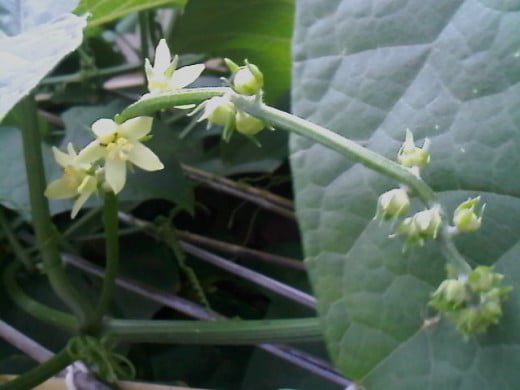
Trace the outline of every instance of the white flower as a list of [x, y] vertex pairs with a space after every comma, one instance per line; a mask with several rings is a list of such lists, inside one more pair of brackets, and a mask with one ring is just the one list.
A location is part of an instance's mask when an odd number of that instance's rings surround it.
[[78, 161], [85, 163], [90, 163], [100, 159], [105, 159], [105, 179], [107, 183], [116, 194], [122, 190], [126, 181], [126, 177], [127, 161], [147, 171], [155, 171], [165, 168], [158, 157], [148, 148], [140, 142], [151, 130], [153, 117], [138, 117], [129, 120], [121, 124], [117, 124], [113, 120], [107, 119], [100, 119], [93, 123], [92, 128], [97, 138], [84, 148], [78, 155]]
[[148, 88], [151, 93], [158, 93], [171, 91], [183, 88], [197, 79], [206, 67], [202, 64], [197, 64], [183, 67], [179, 69], [176, 69], [178, 58], [177, 54], [172, 60], [170, 51], [164, 39], [161, 39], [156, 49], [153, 68], [148, 59], [145, 60], [145, 71], [148, 83]]
[[71, 218], [75, 217], [80, 209], [92, 194], [97, 191], [99, 181], [95, 172], [91, 164], [78, 162], [77, 154], [73, 146], [70, 142], [67, 147], [67, 154], [54, 147], [53, 148], [54, 157], [57, 162], [64, 170], [62, 177], [51, 182], [46, 188], [45, 195], [50, 198], [62, 199], [69, 198], [76, 198], [71, 213]]

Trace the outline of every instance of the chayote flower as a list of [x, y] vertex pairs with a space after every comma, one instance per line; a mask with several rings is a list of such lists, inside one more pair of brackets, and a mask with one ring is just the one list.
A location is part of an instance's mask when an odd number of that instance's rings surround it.
[[260, 92], [264, 85], [264, 78], [263, 74], [256, 65], [249, 63], [246, 59], [245, 66], [240, 67], [231, 60], [226, 58], [225, 62], [228, 67], [233, 73], [231, 77], [231, 86], [237, 93], [245, 95], [254, 95]]
[[377, 210], [375, 218], [386, 219], [391, 219], [399, 217], [404, 215], [408, 212], [410, 204], [410, 200], [406, 190], [402, 188], [397, 188], [386, 192], [379, 196]]
[[67, 147], [67, 154], [61, 151], [57, 148], [53, 146], [53, 151], [55, 159], [59, 165], [63, 168], [64, 172], [61, 178], [55, 180], [48, 184], [45, 194], [48, 198], [62, 199], [71, 198], [76, 198], [71, 213], [71, 218], [75, 217], [81, 208], [92, 194], [96, 192], [99, 184], [99, 176], [94, 167], [88, 163], [83, 163], [78, 161], [78, 155], [70, 142]]
[[266, 124], [261, 120], [245, 112], [241, 111], [237, 111], [235, 118], [235, 122], [236, 130], [240, 133], [250, 136], [254, 136], [263, 129], [266, 128]]
[[195, 81], [206, 67], [202, 64], [198, 64], [187, 66], [177, 69], [178, 58], [177, 54], [172, 60], [170, 51], [164, 39], [161, 39], [157, 45], [155, 54], [154, 65], [152, 66], [149, 60], [145, 58], [145, 72], [148, 83], [148, 90], [152, 93], [158, 93], [171, 91], [183, 88]]
[[422, 167], [428, 165], [430, 162], [430, 154], [428, 150], [429, 146], [429, 141], [430, 140], [426, 139], [422, 148], [415, 146], [414, 138], [412, 132], [407, 129], [406, 134], [405, 140], [400, 149], [398, 153], [397, 159], [400, 164], [406, 167]]
[[165, 168], [158, 157], [140, 141], [147, 136], [151, 130], [153, 117], [137, 117], [120, 124], [115, 123], [112, 119], [98, 119], [92, 126], [92, 130], [97, 138], [84, 148], [78, 155], [78, 161], [85, 163], [91, 163], [100, 159], [104, 159], [105, 163], [105, 181], [116, 194], [120, 192], [125, 185], [126, 179], [127, 164], [131, 163], [147, 171], [155, 171]]
[[482, 206], [479, 214], [476, 213], [475, 210], [476, 205], [480, 202], [480, 197], [474, 197], [476, 198], [471, 198], [466, 201], [461, 203], [456, 209], [454, 213], [453, 222], [459, 231], [465, 232], [469, 232], [477, 230], [480, 228], [482, 221], [482, 215], [485, 208], [485, 204]]

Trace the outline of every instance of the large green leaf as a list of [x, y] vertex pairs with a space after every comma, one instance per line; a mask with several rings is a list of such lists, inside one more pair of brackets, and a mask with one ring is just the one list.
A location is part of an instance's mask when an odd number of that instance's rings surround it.
[[436, 242], [403, 254], [401, 240], [387, 238], [392, 228], [372, 221], [378, 195], [397, 184], [333, 152], [298, 137], [291, 138], [292, 164], [295, 177], [296, 203], [311, 280], [318, 300], [329, 350], [334, 361], [344, 373], [370, 389], [415, 389], [423, 387], [449, 389], [520, 389], [520, 378], [516, 372], [520, 358], [518, 330], [520, 326], [520, 244], [517, 236], [520, 226], [520, 181], [517, 171], [520, 161], [520, 0], [392, 1], [337, 0], [321, 1], [303, 0], [298, 2], [294, 42], [293, 107], [296, 114], [326, 126], [345, 136], [367, 141], [367, 147], [394, 159], [408, 127], [419, 140], [428, 136], [432, 142], [432, 163], [424, 172], [424, 178], [438, 193], [448, 213], [469, 196], [480, 194], [487, 205], [483, 228], [479, 232], [460, 237], [456, 242], [463, 254], [474, 264], [494, 264], [515, 288], [505, 308], [505, 314], [499, 326], [492, 327], [486, 334], [464, 340], [445, 319], [424, 327], [424, 320], [433, 313], [427, 309], [429, 295], [444, 277], [444, 261]]
[[14, 0], [7, 0], [0, 5], [0, 121], [15, 104], [25, 95], [68, 54], [77, 48], [83, 39], [82, 30], [86, 23], [84, 18], [69, 13], [78, 2], [73, 0], [50, 1], [46, 0], [39, 1], [35, 0], [26, 1]]
[[290, 84], [290, 42], [292, 33], [294, 6], [294, 0], [197, 0], [189, 3], [182, 18], [177, 23], [172, 35], [173, 47], [176, 52], [200, 52], [212, 55], [228, 57], [241, 64], [244, 58], [258, 65], [264, 73], [266, 81], [266, 98], [272, 102], [289, 90]]
[[90, 27], [95, 26], [115, 20], [131, 13], [161, 6], [171, 6], [181, 8], [185, 6], [188, 0], [110, 0], [81, 0], [74, 12], [79, 15], [86, 14], [86, 13], [90, 14], [88, 21]]

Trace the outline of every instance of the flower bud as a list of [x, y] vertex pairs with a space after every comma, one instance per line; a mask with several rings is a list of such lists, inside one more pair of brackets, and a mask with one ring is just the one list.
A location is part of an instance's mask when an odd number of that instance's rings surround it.
[[428, 165], [430, 161], [430, 154], [428, 150], [429, 143], [429, 139], [426, 139], [422, 148], [415, 146], [413, 135], [410, 130], [406, 129], [406, 136], [405, 140], [400, 149], [398, 153], [397, 159], [400, 164], [406, 167], [422, 167]]
[[254, 95], [262, 90], [264, 83], [264, 78], [263, 74], [256, 65], [248, 63], [246, 59], [246, 66], [240, 67], [230, 60], [226, 59], [226, 63], [228, 67], [233, 73], [231, 80], [231, 86], [237, 93], [245, 95]]
[[450, 310], [455, 309], [463, 304], [467, 301], [468, 297], [468, 291], [465, 285], [464, 280], [456, 279], [448, 279], [443, 281], [436, 291], [432, 294], [432, 305], [439, 309], [448, 309]]
[[426, 238], [436, 238], [438, 231], [442, 224], [442, 218], [440, 212], [438, 208], [430, 208], [432, 209], [425, 210], [418, 213], [413, 217], [413, 221], [418, 232], [422, 236]]
[[468, 278], [468, 282], [472, 290], [478, 293], [488, 292], [498, 283], [503, 279], [503, 275], [498, 273], [493, 272], [493, 268], [488, 266], [478, 266], [470, 273]]
[[235, 118], [235, 124], [237, 131], [245, 135], [251, 136], [255, 135], [260, 131], [265, 128], [265, 123], [261, 120], [254, 117], [243, 111], [237, 111]]
[[398, 188], [400, 189], [394, 189], [386, 192], [381, 195], [378, 200], [378, 207], [376, 215], [376, 218], [386, 219], [390, 219], [395, 218], [402, 216], [407, 213], [410, 205], [410, 201], [407, 193], [405, 189]]
[[217, 96], [210, 99], [204, 103], [204, 111], [198, 122], [206, 119], [212, 124], [223, 126], [225, 126], [231, 119], [232, 121], [235, 114], [235, 108], [234, 104], [229, 101], [226, 97]]
[[475, 211], [475, 207], [480, 201], [480, 197], [476, 197], [469, 199], [458, 206], [454, 213], [453, 222], [459, 231], [468, 232], [474, 231], [479, 229], [481, 225], [482, 219], [482, 215], [486, 205], [483, 205], [478, 216]]
[[502, 304], [511, 290], [512, 286], [504, 286], [500, 284], [503, 278], [502, 274], [493, 272], [493, 268], [486, 266], [478, 266], [467, 275], [460, 275], [455, 279], [451, 278], [443, 281], [437, 290], [433, 293], [429, 304], [445, 314], [454, 322], [458, 330], [465, 335], [485, 332], [490, 325], [498, 323], [502, 314]]

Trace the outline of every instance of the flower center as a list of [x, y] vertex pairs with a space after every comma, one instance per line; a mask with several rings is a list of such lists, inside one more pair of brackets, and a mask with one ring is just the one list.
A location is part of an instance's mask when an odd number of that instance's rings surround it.
[[129, 153], [134, 149], [134, 144], [123, 137], [118, 137], [111, 142], [107, 144], [106, 149], [107, 147], [107, 159], [111, 159], [115, 160], [116, 159], [124, 161], [127, 161]]

